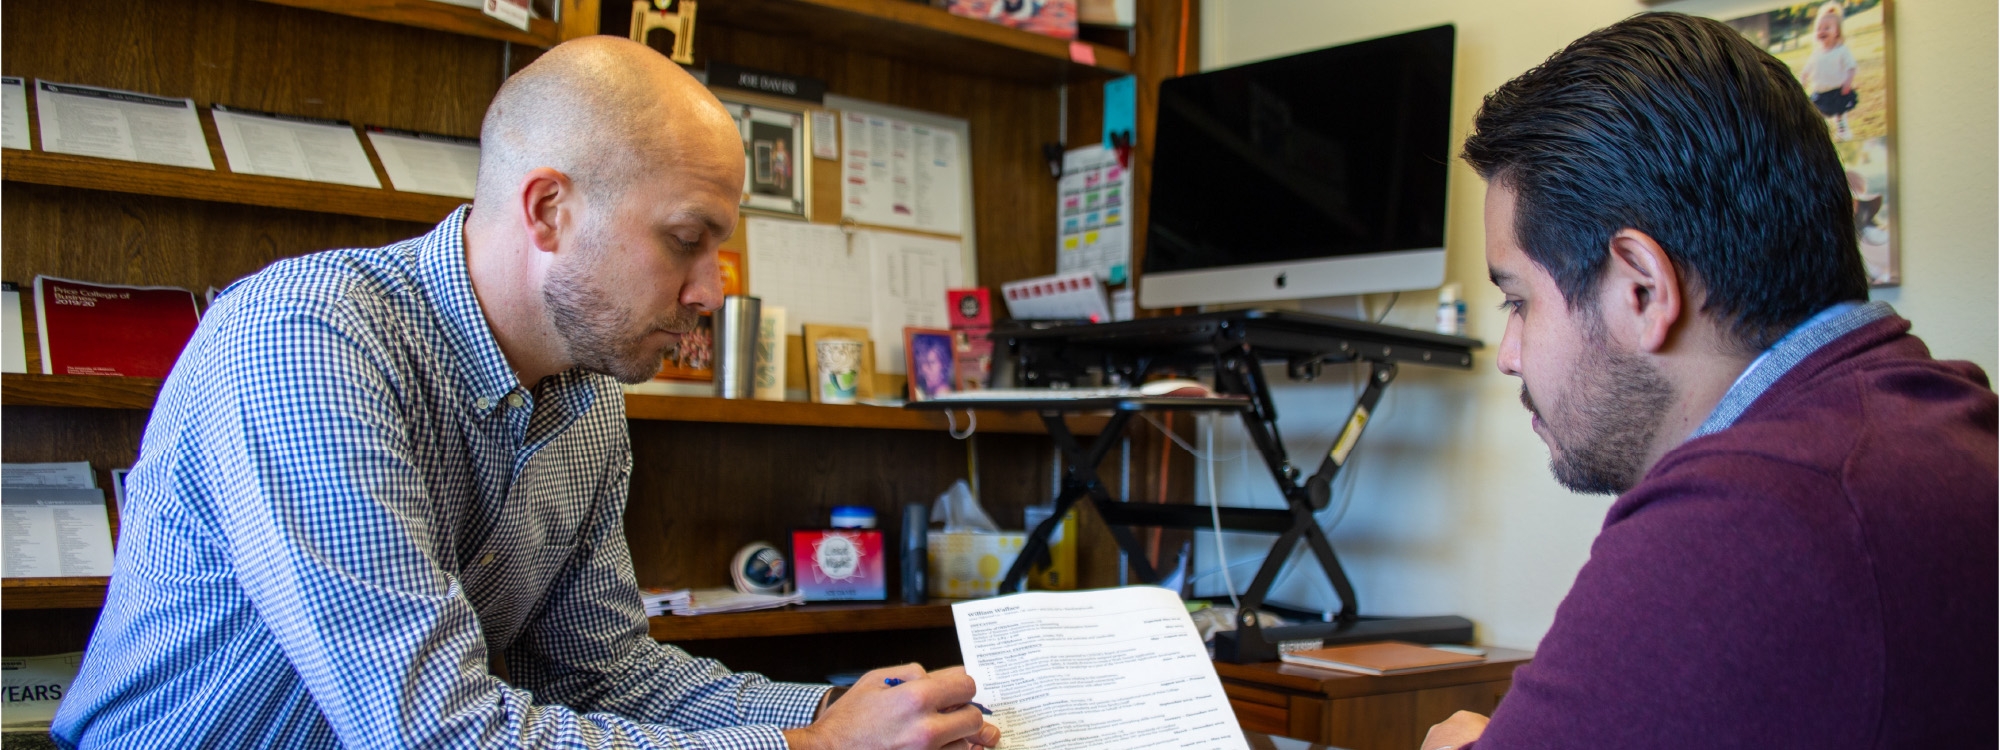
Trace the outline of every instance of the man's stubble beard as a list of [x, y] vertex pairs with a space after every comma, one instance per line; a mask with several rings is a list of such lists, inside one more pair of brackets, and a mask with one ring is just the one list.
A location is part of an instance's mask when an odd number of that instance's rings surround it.
[[[1550, 469], [1556, 480], [1569, 490], [1587, 494], [1622, 494], [1642, 480], [1651, 448], [1674, 394], [1672, 385], [1657, 368], [1641, 356], [1614, 350], [1597, 325], [1586, 325], [1586, 353], [1574, 369], [1563, 400], [1555, 406], [1557, 420], [1541, 419], [1552, 443]], [[1522, 404], [1538, 416], [1542, 414], [1535, 406], [1525, 383], [1521, 392]]]
[[699, 320], [699, 314], [677, 304], [668, 315], [638, 327], [627, 322], [611, 301], [620, 296], [605, 287], [594, 274], [613, 252], [606, 232], [594, 225], [578, 235], [579, 253], [551, 268], [543, 289], [546, 314], [554, 330], [563, 340], [568, 357], [575, 366], [610, 376], [625, 384], [648, 382], [660, 370], [667, 349], [646, 351], [642, 339], [654, 331], [664, 329], [679, 332], [691, 330]]

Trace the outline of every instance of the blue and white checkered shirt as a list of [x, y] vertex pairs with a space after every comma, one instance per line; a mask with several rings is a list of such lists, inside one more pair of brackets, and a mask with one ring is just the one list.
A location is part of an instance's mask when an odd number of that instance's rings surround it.
[[[650, 641], [622, 527], [632, 457], [621, 391], [609, 377], [571, 370], [531, 390], [521, 386], [487, 327], [467, 274], [461, 208], [426, 236], [378, 249], [335, 250], [281, 262], [229, 288], [201, 324], [160, 393], [129, 487], [112, 584], [84, 663], [55, 720], [54, 734], [66, 747], [783, 748], [782, 728], [807, 724], [827, 687], [774, 683]], [[488, 674], [492, 652], [504, 653], [511, 684]]]

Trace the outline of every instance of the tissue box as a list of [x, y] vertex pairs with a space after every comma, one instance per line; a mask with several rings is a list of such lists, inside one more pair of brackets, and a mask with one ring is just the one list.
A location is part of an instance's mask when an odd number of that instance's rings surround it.
[[979, 533], [931, 531], [928, 535], [928, 593], [934, 597], [963, 599], [993, 596], [1025, 543], [1025, 532]]

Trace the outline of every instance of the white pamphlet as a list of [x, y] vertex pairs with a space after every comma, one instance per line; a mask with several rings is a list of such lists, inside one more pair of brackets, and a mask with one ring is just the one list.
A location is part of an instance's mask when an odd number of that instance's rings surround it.
[[211, 170], [215, 169], [193, 100], [38, 80], [36, 97], [43, 151]]
[[956, 130], [882, 115], [852, 110], [845, 112], [841, 127], [843, 170], [843, 216], [861, 223], [949, 234], [963, 232], [962, 209], [966, 165]]
[[26, 98], [26, 85], [21, 77], [7, 76], [0, 78], [0, 147], [23, 150], [31, 149]]
[[815, 158], [832, 160], [839, 158], [838, 120], [834, 112], [821, 109], [811, 111], [812, 152]]
[[[5, 710], [0, 725], [8, 730], [45, 730], [50, 727], [62, 696], [67, 693], [79, 670], [83, 657], [81, 652], [46, 656], [0, 658], [0, 681], [6, 692]], [[15, 739], [11, 738], [7, 741], [11, 747]]]
[[0, 372], [27, 373], [25, 362], [25, 340], [20, 293], [16, 282], [5, 282], [4, 289], [0, 289]]
[[10, 463], [0, 464], [0, 486], [7, 488], [54, 488], [93, 489], [97, 487], [94, 472], [89, 462], [85, 461], [69, 462], [33, 463]]
[[110, 576], [112, 569], [113, 553], [103, 491], [99, 489], [8, 487], [0, 490], [0, 577], [47, 577]]
[[348, 122], [281, 115], [229, 107], [217, 104], [211, 110], [229, 167], [233, 172], [377, 188], [382, 187], [352, 127]]
[[1102, 750], [1148, 750], [1165, 747], [1210, 750], [1245, 750], [1249, 749], [1202, 640], [1178, 595], [1154, 585], [1072, 592], [1036, 592], [953, 603], [952, 610], [966, 670], [979, 685], [975, 699], [994, 712], [986, 719], [1001, 729], [1003, 746], [1015, 750], [1087, 747]]
[[480, 6], [486, 15], [508, 24], [524, 32], [529, 28], [530, 10], [528, 0], [487, 0]]
[[1131, 174], [1120, 164], [1114, 149], [1094, 145], [1071, 150], [1064, 154], [1063, 172], [1058, 184], [1058, 233], [1057, 272], [1088, 271], [1110, 284], [1121, 284], [1128, 278], [1131, 255], [1130, 224]]
[[478, 140], [374, 127], [369, 127], [367, 131], [370, 142], [380, 159], [393, 188], [400, 191], [468, 198], [474, 198], [479, 154]]

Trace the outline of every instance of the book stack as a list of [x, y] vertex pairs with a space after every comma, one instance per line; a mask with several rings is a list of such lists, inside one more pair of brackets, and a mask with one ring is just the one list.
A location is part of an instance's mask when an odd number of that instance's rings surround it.
[[687, 603], [668, 609], [671, 614], [687, 616], [777, 608], [803, 602], [802, 594], [796, 592], [789, 594], [765, 594], [743, 593], [728, 588], [705, 588], [691, 591]]
[[1384, 641], [1287, 652], [1280, 654], [1281, 662], [1372, 675], [1392, 675], [1483, 662], [1483, 656], [1399, 642]]
[[648, 617], [660, 616], [672, 610], [687, 606], [690, 602], [691, 591], [687, 589], [673, 589], [654, 587], [640, 589], [641, 597]]

